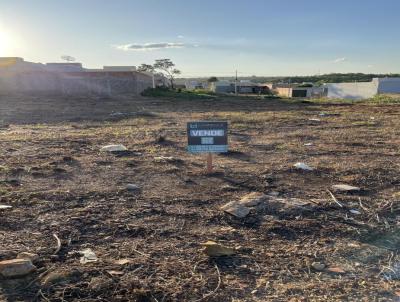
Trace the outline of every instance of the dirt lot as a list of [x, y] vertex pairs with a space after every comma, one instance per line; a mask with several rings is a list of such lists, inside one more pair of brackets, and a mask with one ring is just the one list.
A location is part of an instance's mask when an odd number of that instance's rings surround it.
[[[273, 100], [232, 99], [206, 100], [171, 100], [124, 97], [110, 99], [0, 96], [0, 205], [12, 205], [11, 209], [0, 210], [0, 260], [12, 259], [21, 252], [39, 253], [38, 272], [21, 279], [0, 279], [0, 300], [11, 301], [321, 301], [398, 301], [400, 294], [400, 258], [397, 251], [400, 246], [400, 188], [399, 160], [400, 105], [347, 105], [296, 103]], [[195, 120], [229, 120], [230, 153], [214, 157], [216, 174], [204, 174], [205, 156], [187, 154], [186, 149], [186, 122]], [[265, 204], [252, 209], [247, 217], [239, 219], [220, 210], [221, 206], [252, 192], [278, 196], [283, 204], [297, 199], [303, 206], [278, 209]], [[202, 243], [211, 240], [236, 249], [236, 255], [211, 259], [202, 252]], [[130, 152], [111, 154], [98, 151], [101, 147], [112, 143], [124, 144]], [[331, 186], [342, 183], [358, 186], [362, 191], [350, 194], [332, 191]], [[79, 251], [91, 248], [99, 258], [97, 262], [81, 264]], [[307, 173], [292, 167], [296, 162], [303, 162], [316, 169]], [[133, 192], [126, 189], [126, 184], [137, 184], [142, 190]], [[57, 242], [53, 234], [61, 238], [61, 249], [56, 252]], [[315, 261], [326, 266], [318, 270], [312, 266]], [[166, 160], [156, 160], [160, 156], [174, 157]], [[331, 190], [337, 203], [327, 190]]]

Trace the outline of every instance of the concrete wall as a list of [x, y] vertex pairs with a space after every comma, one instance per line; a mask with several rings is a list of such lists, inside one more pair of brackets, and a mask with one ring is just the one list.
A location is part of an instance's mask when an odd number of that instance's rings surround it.
[[365, 99], [374, 97], [378, 92], [378, 88], [379, 84], [377, 79], [375, 79], [371, 82], [366, 82], [344, 83], [340, 83], [326, 84], [325, 86], [328, 90], [327, 98], [334, 98], [357, 99]]
[[152, 77], [138, 72], [69, 72], [65, 73], [44, 71], [14, 72], [2, 72], [0, 70], [0, 92], [15, 93], [42, 93], [55, 94], [78, 95], [104, 95], [123, 94], [125, 93], [138, 95], [147, 88], [152, 87]]

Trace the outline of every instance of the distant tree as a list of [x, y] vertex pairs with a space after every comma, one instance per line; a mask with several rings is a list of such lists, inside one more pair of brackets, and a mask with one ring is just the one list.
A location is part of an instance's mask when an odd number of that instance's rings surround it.
[[146, 64], [142, 64], [138, 67], [138, 71], [141, 72], [154, 72], [155, 70], [154, 71], [154, 66], [152, 65]]
[[180, 70], [174, 68], [175, 64], [169, 59], [157, 59], [153, 65], [146, 64], [142, 64], [138, 67], [138, 71], [141, 72], [150, 72], [161, 75], [168, 79], [170, 83], [170, 85], [172, 89], [174, 88], [174, 84], [175, 76], [182, 74]]
[[218, 82], [218, 78], [214, 76], [212, 77], [211, 77], [206, 81], [209, 83], [211, 83]]
[[169, 59], [160, 59], [156, 60], [153, 66], [153, 68], [165, 76], [170, 82], [171, 88], [174, 89], [174, 81], [176, 76], [182, 73], [181, 72], [181, 71], [175, 68], [175, 64]]

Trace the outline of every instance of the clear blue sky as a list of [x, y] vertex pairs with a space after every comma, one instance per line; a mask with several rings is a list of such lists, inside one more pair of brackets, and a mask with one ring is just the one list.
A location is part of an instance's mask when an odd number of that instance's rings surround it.
[[186, 76], [232, 75], [236, 68], [243, 75], [298, 75], [337, 72], [400, 72], [400, 0], [284, 0], [240, 0], [140, 0], [2, 0], [0, 4], [0, 56], [20, 56], [28, 60], [38, 62], [60, 61], [60, 56], [65, 54], [73, 56], [87, 67], [95, 68], [105, 65], [138, 65], [142, 63], [150, 63], [159, 58], [171, 58]]

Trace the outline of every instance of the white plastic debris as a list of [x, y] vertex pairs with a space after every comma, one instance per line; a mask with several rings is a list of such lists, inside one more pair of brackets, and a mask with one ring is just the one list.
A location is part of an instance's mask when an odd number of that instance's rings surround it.
[[117, 144], [113, 145], [108, 145], [101, 148], [100, 151], [105, 152], [117, 152], [126, 151], [128, 150], [124, 145], [120, 144]]
[[304, 146], [313, 146], [313, 143], [305, 143]]
[[6, 205], [0, 205], [0, 210], [7, 209], [13, 208], [11, 207], [13, 206]]
[[89, 248], [86, 249], [79, 252], [83, 256], [80, 259], [80, 263], [84, 264], [92, 262], [94, 262], [98, 261], [98, 259], [95, 253]]
[[350, 212], [351, 213], [355, 215], [361, 215], [361, 212], [357, 210], [353, 209], [351, 209]]
[[353, 192], [360, 191], [360, 188], [358, 187], [352, 186], [345, 184], [339, 184], [337, 185], [333, 185], [332, 187], [335, 191], [346, 192]]
[[298, 162], [300, 163], [296, 163], [294, 166], [295, 168], [300, 169], [306, 171], [312, 171], [315, 169], [311, 167], [304, 163]]
[[322, 119], [314, 118], [310, 118], [309, 121], [318, 122], [322, 121], [320, 120]]

